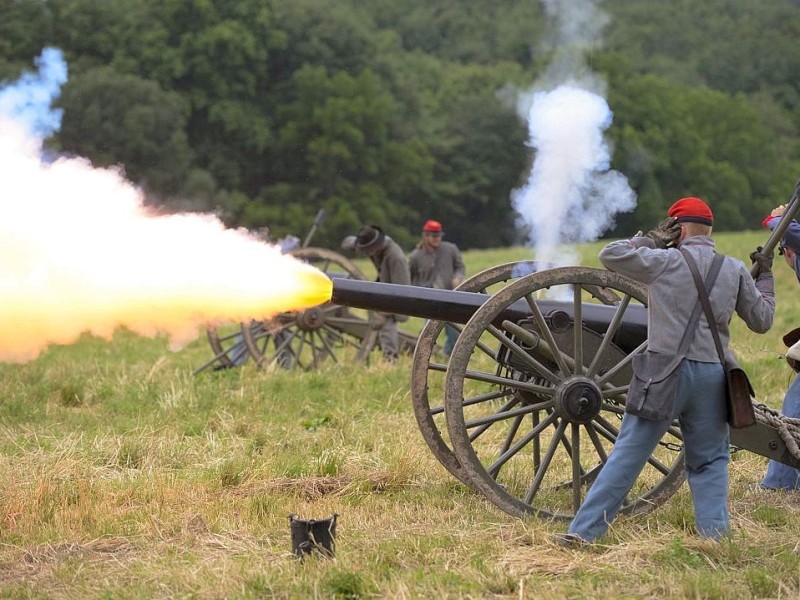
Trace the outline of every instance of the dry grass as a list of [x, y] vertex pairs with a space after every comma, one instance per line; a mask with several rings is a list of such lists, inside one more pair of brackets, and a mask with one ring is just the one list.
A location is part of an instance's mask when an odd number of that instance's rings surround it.
[[[565, 523], [511, 518], [453, 480], [431, 455], [415, 427], [408, 389], [409, 358], [394, 365], [332, 365], [313, 373], [262, 373], [251, 367], [193, 377], [190, 372], [209, 355], [203, 340], [174, 355], [161, 340], [145, 340], [122, 332], [110, 344], [86, 338], [73, 347], [54, 349], [32, 364], [0, 366], [0, 578], [0, 598], [597, 598], [800, 598], [800, 494], [749, 492], [746, 484], [759, 480], [766, 461], [742, 450], [731, 463], [732, 538], [719, 544], [702, 543], [693, 534], [691, 501], [685, 486], [651, 515], [617, 520], [603, 543], [581, 551], [557, 547], [550, 539]], [[787, 378], [777, 334], [758, 337], [739, 330], [734, 338], [763, 401], [778, 407]], [[291, 553], [288, 514], [314, 519], [339, 514], [336, 558], [297, 561]], [[795, 280], [778, 270], [781, 333], [800, 317]], [[497, 264], [513, 258], [486, 253]], [[480, 265], [484, 257], [476, 253], [468, 264]]]

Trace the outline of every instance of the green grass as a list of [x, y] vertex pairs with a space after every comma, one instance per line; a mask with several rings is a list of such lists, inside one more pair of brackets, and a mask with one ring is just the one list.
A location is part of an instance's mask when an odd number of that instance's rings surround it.
[[[391, 366], [375, 361], [367, 368], [345, 361], [310, 372], [261, 373], [251, 362], [241, 368], [192, 376], [193, 369], [207, 360], [211, 351], [203, 338], [174, 354], [163, 339], [149, 340], [120, 330], [111, 343], [86, 337], [73, 346], [52, 348], [34, 362], [0, 367], [0, 598], [368, 598], [566, 598], [616, 597], [719, 598], [796, 597], [800, 592], [800, 498], [792, 494], [754, 494], [745, 487], [761, 477], [766, 460], [742, 450], [731, 464], [732, 538], [714, 547], [693, 536], [691, 500], [685, 486], [654, 513], [615, 522], [605, 545], [585, 551], [568, 551], [551, 544], [550, 535], [563, 529], [563, 523], [509, 517], [455, 481], [433, 458], [417, 431], [409, 395], [410, 356]], [[773, 332], [760, 337], [735, 324], [732, 342], [752, 378], [761, 401], [777, 407], [792, 374], [782, 359], [781, 335], [800, 321], [800, 297], [794, 275], [776, 260], [779, 310]], [[288, 514], [319, 518], [339, 513], [336, 559], [297, 560], [291, 555]], [[528, 249], [465, 252], [470, 275], [496, 264], [532, 257]], [[718, 237], [719, 249], [743, 258], [767, 236], [762, 231]], [[584, 264], [595, 266], [599, 243], [581, 247]]]

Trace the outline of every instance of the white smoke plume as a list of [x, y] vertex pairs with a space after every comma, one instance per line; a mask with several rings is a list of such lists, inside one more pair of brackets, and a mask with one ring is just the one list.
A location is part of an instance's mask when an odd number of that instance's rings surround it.
[[281, 254], [280, 250], [241, 231], [229, 230], [214, 216], [195, 214], [155, 216], [144, 205], [144, 195], [115, 169], [94, 169], [87, 159], [62, 157], [47, 161], [42, 160], [42, 132], [56, 129], [61, 115], [50, 114], [49, 104], [66, 76], [66, 67], [59, 69], [60, 52], [44, 52], [38, 61], [39, 75], [29, 74], [0, 90], [0, 268], [0, 361], [25, 361], [36, 357], [50, 343], [72, 343], [84, 332], [107, 338], [120, 326], [144, 335], [168, 334], [174, 349], [195, 338], [205, 323], [223, 321], [245, 321], [318, 304], [330, 298], [331, 281], [317, 269]]
[[551, 50], [552, 59], [545, 73], [530, 91], [520, 96], [519, 110], [527, 120], [529, 131], [529, 144], [534, 150], [534, 160], [526, 185], [512, 193], [512, 203], [531, 233], [537, 261], [556, 265], [575, 264], [579, 259], [571, 244], [595, 240], [613, 225], [615, 214], [635, 208], [636, 198], [624, 175], [610, 169], [611, 151], [604, 135], [614, 116], [604, 98], [605, 84], [585, 63], [585, 56], [597, 42], [608, 19], [593, 0], [542, 0], [545, 11], [555, 24]]

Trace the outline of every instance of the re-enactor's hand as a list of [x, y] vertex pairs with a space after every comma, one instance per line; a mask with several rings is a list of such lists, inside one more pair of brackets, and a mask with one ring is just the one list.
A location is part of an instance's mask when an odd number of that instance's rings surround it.
[[675, 245], [681, 234], [680, 224], [676, 222], [675, 217], [669, 217], [661, 222], [653, 229], [647, 232], [646, 236], [651, 238], [654, 242], [656, 248], [662, 249], [670, 247]]
[[786, 204], [782, 204], [777, 207], [771, 211], [771, 215], [769, 216], [776, 217], [782, 217], [785, 212], [786, 208]]
[[774, 256], [773, 252], [766, 255], [763, 251], [763, 247], [758, 246], [756, 250], [750, 254], [750, 258], [755, 267], [753, 274], [754, 279], [758, 279], [762, 275], [766, 273], [771, 273]]

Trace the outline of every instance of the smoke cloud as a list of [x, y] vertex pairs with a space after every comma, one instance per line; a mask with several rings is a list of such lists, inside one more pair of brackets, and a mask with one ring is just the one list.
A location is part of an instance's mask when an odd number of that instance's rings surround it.
[[195, 214], [155, 216], [145, 206], [143, 194], [115, 169], [94, 169], [87, 159], [62, 157], [46, 162], [42, 159], [42, 134], [57, 129], [61, 116], [48, 109], [59, 88], [67, 76], [59, 51], [46, 50], [37, 62], [39, 71], [0, 89], [0, 261], [0, 361], [24, 361], [34, 358], [51, 343], [72, 343], [84, 332], [107, 338], [121, 326], [143, 335], [167, 334], [175, 350], [196, 337], [200, 328], [209, 322], [244, 321], [322, 303], [330, 298], [331, 282], [322, 272], [281, 253], [279, 248], [264, 243], [242, 231], [229, 230], [214, 216]]
[[38, 68], [38, 73], [25, 73], [17, 82], [0, 88], [0, 116], [13, 121], [25, 128], [30, 135], [40, 138], [47, 138], [60, 128], [63, 110], [50, 108], [51, 103], [60, 95], [61, 86], [67, 81], [68, 70], [61, 51], [55, 48], [45, 48], [35, 62]]
[[585, 57], [599, 38], [609, 18], [590, 0], [542, 0], [545, 11], [555, 25], [549, 49], [552, 57], [547, 70], [530, 91], [520, 96], [518, 109], [528, 122], [530, 148], [534, 148], [534, 161], [526, 184], [512, 193], [512, 202], [532, 237], [537, 261], [557, 265], [575, 264], [580, 259], [570, 244], [595, 240], [614, 223], [614, 215], [635, 208], [636, 196], [621, 173], [610, 170], [611, 150], [603, 134], [611, 124], [613, 115], [604, 97], [605, 83], [586, 66]]

